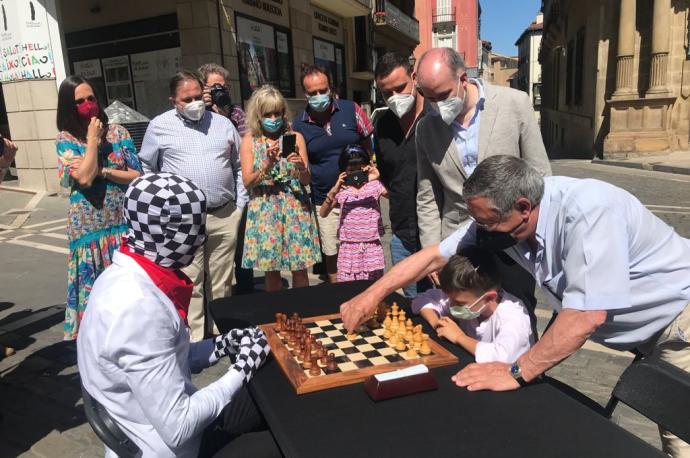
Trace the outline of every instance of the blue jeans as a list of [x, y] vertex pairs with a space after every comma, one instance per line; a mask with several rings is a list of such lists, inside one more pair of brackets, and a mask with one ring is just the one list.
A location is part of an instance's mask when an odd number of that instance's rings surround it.
[[[393, 235], [390, 244], [392, 263], [395, 265], [419, 250], [421, 248], [417, 247], [413, 251], [409, 250], [397, 236]], [[432, 287], [430, 280], [425, 278], [415, 283], [408, 285], [403, 288], [403, 293], [405, 297], [412, 299], [419, 293], [423, 292]]]

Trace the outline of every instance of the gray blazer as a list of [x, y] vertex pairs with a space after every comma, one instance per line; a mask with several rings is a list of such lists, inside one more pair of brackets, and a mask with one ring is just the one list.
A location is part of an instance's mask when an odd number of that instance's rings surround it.
[[[444, 122], [440, 116], [429, 114], [419, 121], [416, 130], [416, 142], [418, 166], [417, 212], [421, 243], [423, 247], [434, 245], [451, 234], [469, 216], [461, 193], [467, 175], [460, 161], [453, 137], [453, 129]], [[480, 119], [478, 154], [478, 162], [492, 155], [512, 155], [524, 159], [545, 175], [551, 175], [551, 169], [529, 96], [524, 92], [509, 88], [483, 83], [485, 100]]]

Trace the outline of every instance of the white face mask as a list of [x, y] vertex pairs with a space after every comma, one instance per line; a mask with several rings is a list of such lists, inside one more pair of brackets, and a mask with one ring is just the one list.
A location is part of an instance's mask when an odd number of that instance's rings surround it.
[[[457, 94], [442, 101], [431, 103], [432, 107], [438, 112], [443, 120], [447, 125], [451, 125], [453, 122], [461, 112], [464, 106], [465, 98], [460, 98]], [[457, 90], [459, 90], [461, 81], [459, 80]]]
[[182, 112], [183, 115], [190, 120], [194, 121], [198, 121], [202, 118], [205, 111], [205, 103], [201, 100], [195, 100], [185, 105]]
[[399, 118], [401, 118], [410, 111], [415, 104], [415, 99], [414, 88], [413, 92], [409, 94], [397, 94], [390, 97], [385, 101], [386, 104], [393, 113]]

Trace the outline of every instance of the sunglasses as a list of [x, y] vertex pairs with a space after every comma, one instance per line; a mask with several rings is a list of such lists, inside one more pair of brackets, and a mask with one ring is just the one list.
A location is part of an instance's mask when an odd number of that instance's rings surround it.
[[90, 95], [85, 98], [80, 98], [75, 100], [75, 104], [77, 105], [81, 105], [83, 103], [88, 100], [88, 101], [92, 102], [96, 101], [96, 97], [94, 95]]

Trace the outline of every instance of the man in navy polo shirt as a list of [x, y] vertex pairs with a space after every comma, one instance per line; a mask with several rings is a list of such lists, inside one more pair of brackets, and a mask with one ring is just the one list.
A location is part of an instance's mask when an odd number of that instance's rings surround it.
[[339, 211], [333, 210], [326, 219], [319, 216], [319, 210], [325, 199], [328, 192], [335, 184], [340, 173], [338, 160], [343, 147], [349, 144], [358, 143], [370, 151], [370, 136], [373, 130], [371, 122], [362, 108], [354, 102], [336, 98], [332, 90], [331, 78], [327, 70], [319, 65], [309, 65], [303, 69], [301, 82], [308, 104], [304, 111], [298, 114], [293, 121], [293, 130], [302, 134], [305, 138], [312, 176], [311, 187], [315, 204], [321, 242], [328, 277], [331, 284], [336, 281], [337, 267]]

